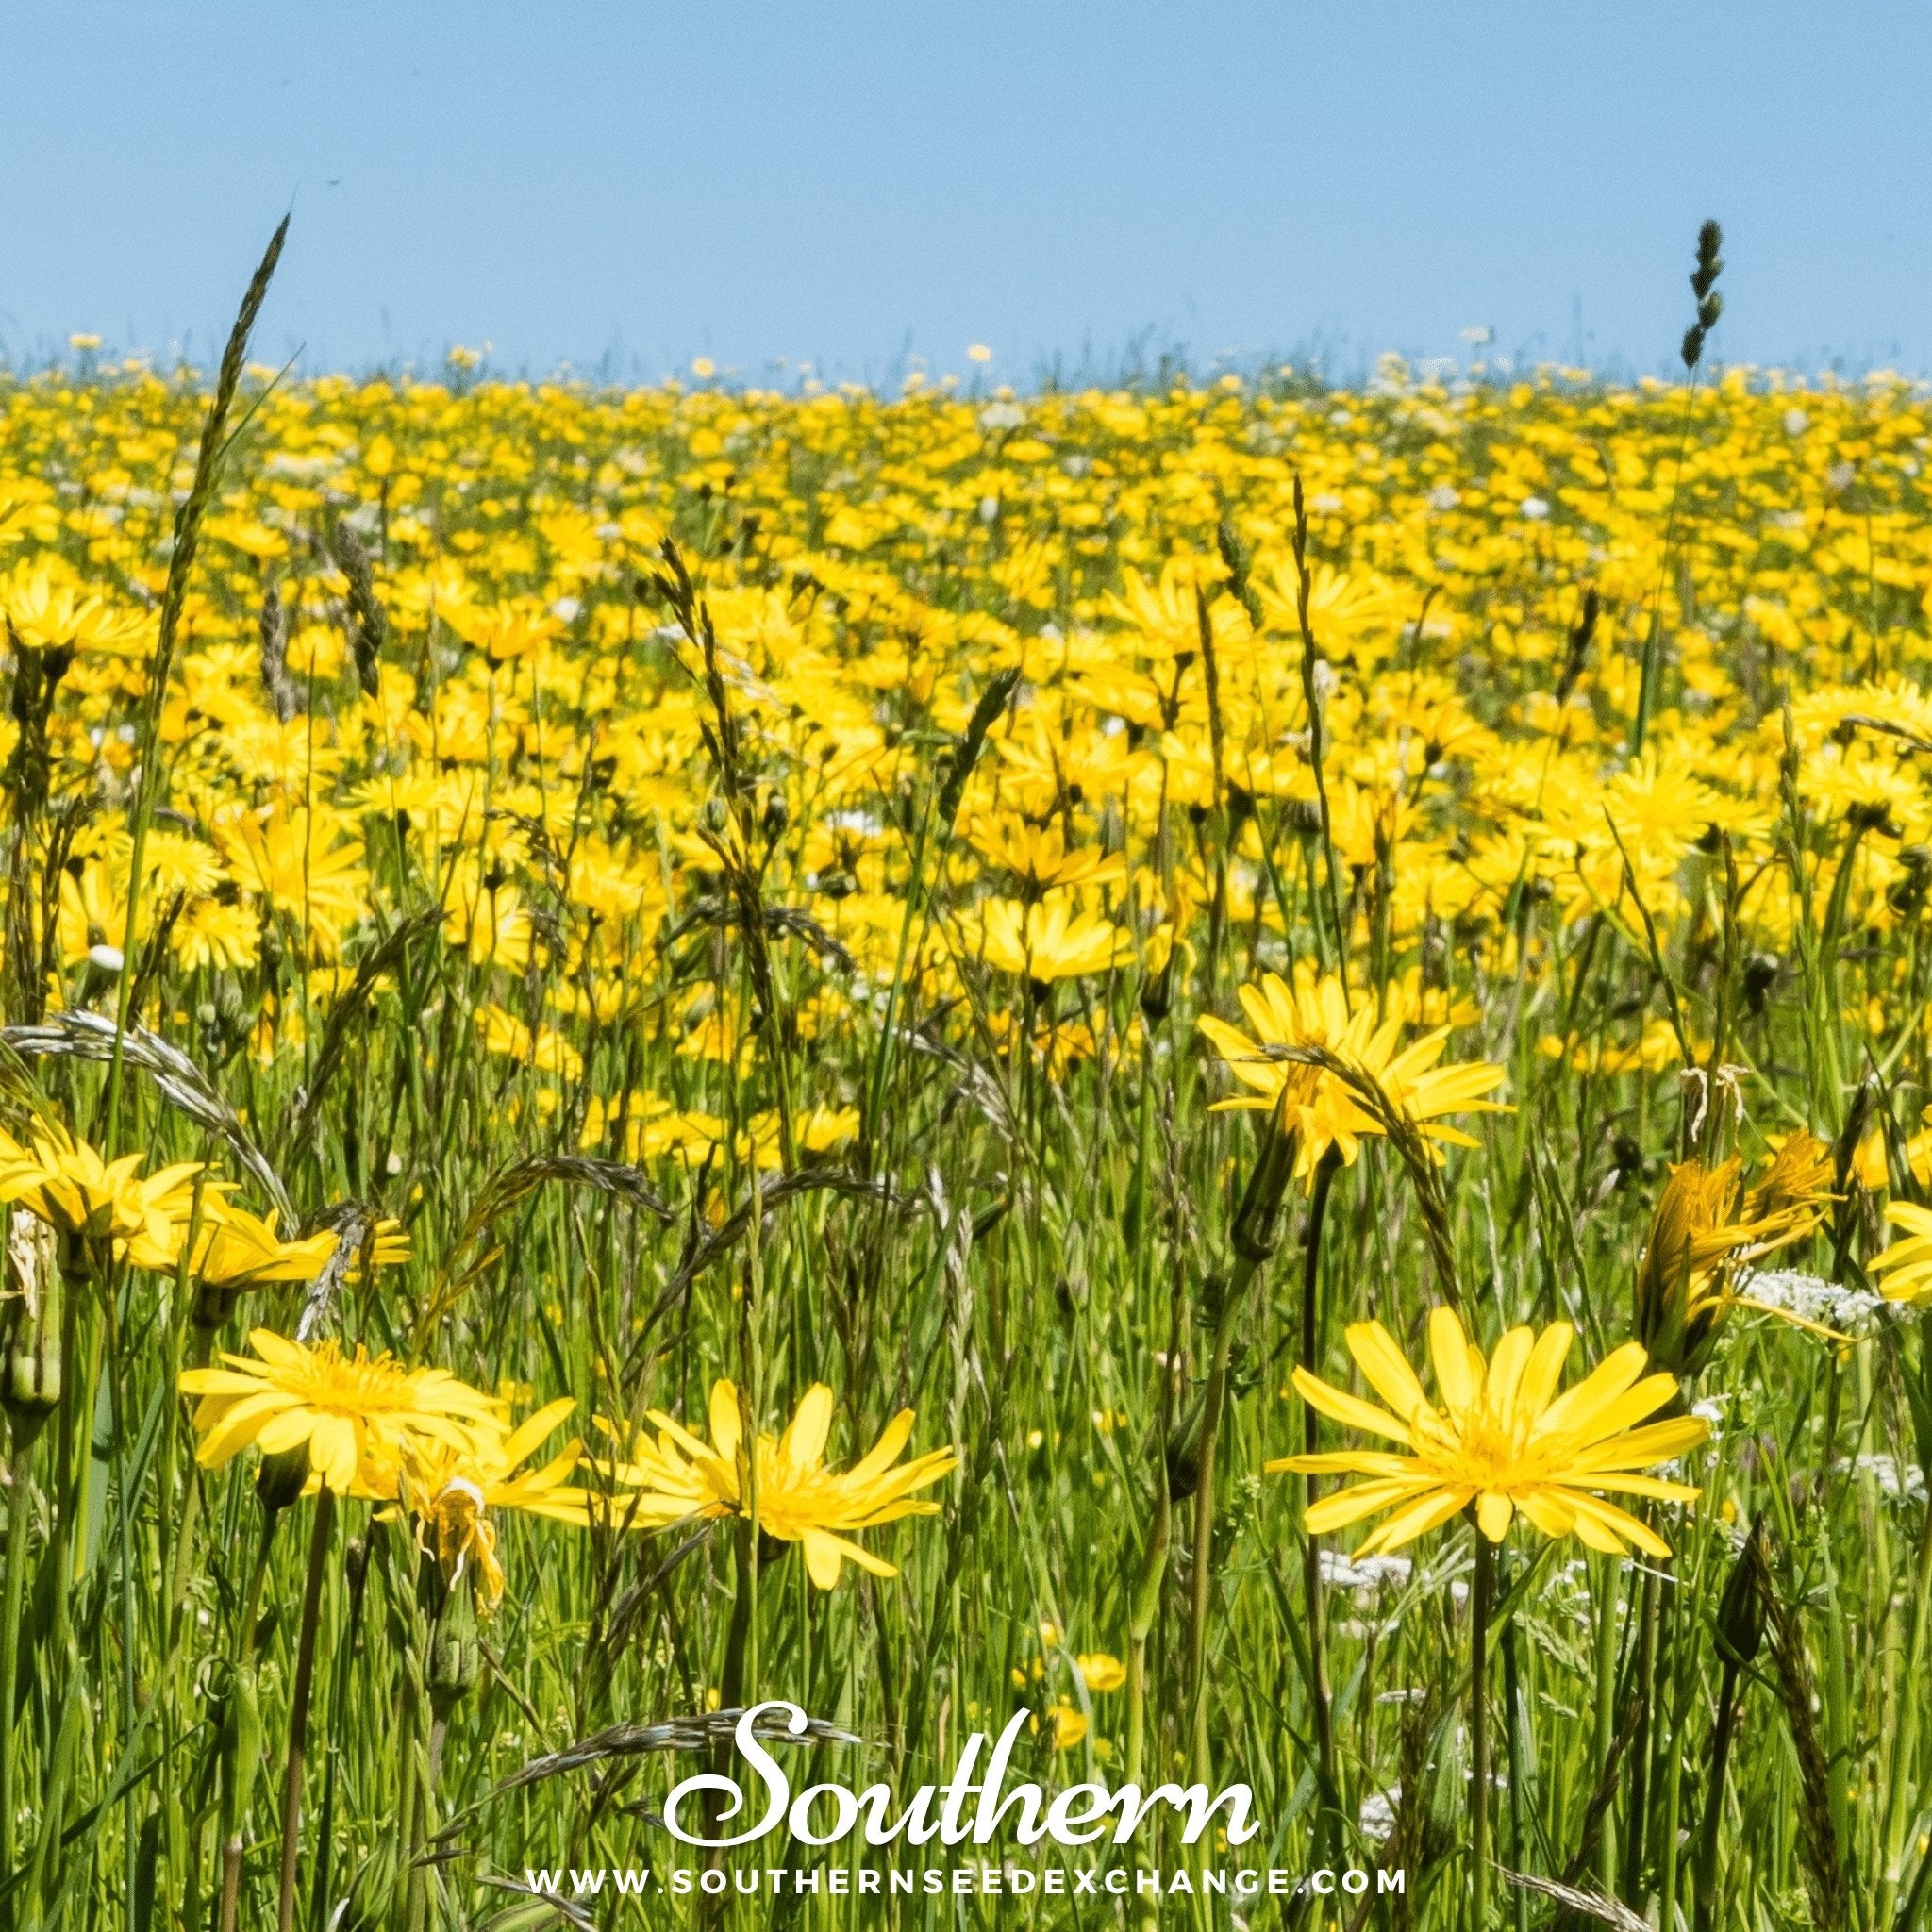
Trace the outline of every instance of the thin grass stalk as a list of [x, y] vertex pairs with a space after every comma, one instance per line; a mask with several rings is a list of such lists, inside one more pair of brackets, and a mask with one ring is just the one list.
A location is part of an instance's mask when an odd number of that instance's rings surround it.
[[[1618, 1560], [1607, 1555], [1597, 1555], [1591, 1564], [1596, 1609], [1594, 1705], [1591, 1752], [1592, 1790], [1601, 1790], [1609, 1770], [1616, 1718], [1616, 1686], [1618, 1653], [1618, 1608], [1622, 1594]], [[1603, 1811], [1596, 1869], [1598, 1888], [1605, 1895], [1614, 1895], [1618, 1864], [1615, 1806], [1611, 1803]]]
[[1910, 1642], [1898, 1714], [1883, 1822], [1883, 1848], [1873, 1924], [1880, 1929], [1890, 1926], [1902, 1884], [1911, 1824], [1922, 1724], [1923, 1688], [1926, 1680], [1928, 1645], [1932, 1645], [1932, 1507], [1928, 1507], [1922, 1522], [1915, 1575]]
[[[1512, 1616], [1506, 1624], [1502, 1635], [1505, 1684], [1506, 1745], [1509, 1797], [1512, 1867], [1519, 1872], [1529, 1869], [1524, 1802], [1524, 1788], [1526, 1774], [1523, 1748], [1524, 1710], [1520, 1680], [1516, 1621]], [[1529, 1897], [1524, 1887], [1512, 1889], [1515, 1932], [1529, 1932]]]
[[1217, 1447], [1233, 1342], [1259, 1259], [1244, 1254], [1239, 1257], [1224, 1291], [1213, 1335], [1199, 1435], [1197, 1487], [1194, 1493], [1193, 1555], [1188, 1647], [1188, 1679], [1195, 1777], [1208, 1782], [1212, 1764], [1208, 1705], [1207, 1647], [1213, 1585], [1212, 1545]]
[[105, 1141], [110, 1153], [116, 1144], [125, 1041], [129, 1023], [146, 837], [160, 788], [160, 730], [176, 637], [198, 545], [200, 528], [228, 447], [227, 421], [244, 367], [248, 341], [283, 249], [289, 223], [287, 216], [278, 225], [248, 286], [226, 343], [198, 447], [193, 481], [175, 518], [173, 549], [163, 591], [140, 738], [139, 776], [129, 815], [131, 845], [122, 951], [125, 968], [120, 975], [114, 1043], [105, 1104]]

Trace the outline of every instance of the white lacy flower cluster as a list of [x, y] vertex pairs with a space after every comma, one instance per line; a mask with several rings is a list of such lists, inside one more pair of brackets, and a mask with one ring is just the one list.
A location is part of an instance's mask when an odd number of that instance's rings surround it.
[[1861, 1338], [1876, 1331], [1887, 1306], [1881, 1295], [1830, 1282], [1798, 1270], [1768, 1270], [1750, 1274], [1740, 1291], [1751, 1300], [1807, 1321], [1816, 1322], [1852, 1338]]

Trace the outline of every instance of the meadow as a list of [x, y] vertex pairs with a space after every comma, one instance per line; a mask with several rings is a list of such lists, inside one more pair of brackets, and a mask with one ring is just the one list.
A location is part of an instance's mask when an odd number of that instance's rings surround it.
[[[1621, 387], [1566, 368], [1429, 375], [1391, 361], [1353, 391], [1284, 370], [1040, 394], [915, 378], [901, 392], [689, 379], [629, 391], [494, 378], [463, 351], [434, 375], [296, 376], [245, 359], [247, 311], [219, 372], [102, 358], [0, 376], [6, 908], [0, 1102], [9, 1491], [0, 1614], [0, 1917], [12, 1928], [1086, 1924], [1908, 1929], [1932, 1903], [1932, 1405], [1927, 893], [1932, 885], [1932, 408], [1923, 385], [1708, 367]], [[1186, 1845], [1169, 1810], [1125, 1843], [987, 1856], [1158, 1873], [1165, 1896], [530, 1898], [531, 1870], [702, 1865], [658, 1821], [671, 1782], [729, 1762], [733, 1713], [776, 1697], [824, 1722], [791, 1775], [910, 1791], [1023, 1709], [1013, 1780], [1251, 1787], [1257, 1837]], [[1204, 1890], [1208, 1866], [1404, 1873], [1403, 1890], [1242, 1901]], [[752, 1862], [916, 1868], [940, 1848], [780, 1845]]]

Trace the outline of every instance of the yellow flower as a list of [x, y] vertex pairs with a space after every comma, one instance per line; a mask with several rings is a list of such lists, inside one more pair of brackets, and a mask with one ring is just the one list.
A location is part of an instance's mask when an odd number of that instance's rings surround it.
[[20, 1205], [55, 1227], [74, 1244], [107, 1245], [113, 1257], [144, 1269], [166, 1270], [175, 1266], [182, 1231], [192, 1208], [192, 1177], [201, 1171], [201, 1162], [176, 1163], [142, 1178], [142, 1157], [134, 1153], [107, 1163], [95, 1149], [55, 1123], [36, 1130], [25, 1148], [0, 1130], [0, 1200]]
[[1103, 1694], [1118, 1690], [1125, 1683], [1126, 1672], [1123, 1663], [1108, 1653], [1081, 1654], [1075, 1658], [1076, 1667], [1090, 1692]]
[[111, 652], [140, 644], [147, 622], [141, 615], [118, 611], [44, 561], [31, 568], [23, 561], [8, 577], [0, 580], [0, 612], [5, 627], [20, 648], [43, 651], [95, 648]]
[[990, 900], [982, 909], [979, 957], [997, 970], [1018, 974], [1039, 984], [1107, 972], [1132, 953], [1131, 936], [1097, 914], [1076, 912], [1064, 898], [1057, 896], [1027, 906], [1005, 899]]
[[[760, 1433], [756, 1441], [758, 1527], [773, 1539], [801, 1542], [810, 1580], [822, 1590], [836, 1587], [847, 1559], [876, 1575], [895, 1575], [896, 1569], [841, 1534], [881, 1524], [908, 1515], [938, 1513], [938, 1504], [912, 1499], [912, 1492], [941, 1479], [958, 1465], [952, 1449], [930, 1452], [894, 1468], [893, 1463], [911, 1437], [915, 1412], [906, 1408], [893, 1418], [869, 1454], [843, 1474], [825, 1468], [823, 1460], [836, 1400], [829, 1387], [816, 1383], [807, 1391], [781, 1440]], [[710, 1444], [659, 1410], [650, 1412], [658, 1436], [639, 1435], [630, 1461], [612, 1472], [618, 1483], [638, 1493], [618, 1498], [612, 1506], [619, 1516], [654, 1528], [691, 1517], [750, 1516], [739, 1390], [722, 1378], [713, 1385], [709, 1407]]]
[[1645, 1376], [1646, 1352], [1635, 1341], [1615, 1350], [1583, 1382], [1557, 1394], [1574, 1333], [1559, 1322], [1537, 1335], [1527, 1325], [1509, 1329], [1487, 1362], [1453, 1310], [1439, 1307], [1430, 1317], [1430, 1349], [1441, 1405], [1432, 1403], [1392, 1339], [1378, 1322], [1352, 1324], [1345, 1339], [1359, 1370], [1394, 1413], [1335, 1389], [1297, 1367], [1293, 1385], [1306, 1402], [1331, 1419], [1396, 1442], [1409, 1454], [1353, 1451], [1297, 1456], [1268, 1463], [1269, 1472], [1361, 1475], [1370, 1479], [1318, 1501], [1306, 1514], [1310, 1534], [1326, 1534], [1385, 1510], [1394, 1512], [1361, 1544], [1361, 1555], [1396, 1549], [1474, 1505], [1477, 1523], [1491, 1542], [1500, 1542], [1518, 1510], [1547, 1537], [1575, 1535], [1591, 1549], [1621, 1555], [1629, 1543], [1657, 1557], [1670, 1553], [1656, 1532], [1603, 1497], [1604, 1491], [1689, 1502], [1696, 1489], [1639, 1473], [1694, 1449], [1708, 1433], [1705, 1422], [1687, 1416], [1638, 1426], [1678, 1393], [1674, 1378], [1665, 1373]]
[[1237, 1079], [1258, 1091], [1259, 1098], [1240, 1097], [1218, 1103], [1216, 1110], [1280, 1108], [1283, 1126], [1297, 1136], [1295, 1174], [1310, 1186], [1318, 1164], [1332, 1147], [1346, 1164], [1354, 1164], [1362, 1137], [1383, 1131], [1338, 1073], [1284, 1058], [1273, 1048], [1320, 1047], [1379, 1083], [1391, 1104], [1417, 1123], [1425, 1139], [1469, 1147], [1478, 1144], [1463, 1131], [1441, 1124], [1441, 1115], [1469, 1111], [1507, 1111], [1507, 1106], [1484, 1098], [1506, 1078], [1504, 1069], [1482, 1061], [1438, 1066], [1451, 1029], [1441, 1027], [1397, 1050], [1407, 1017], [1401, 999], [1391, 989], [1384, 1018], [1365, 997], [1353, 1004], [1340, 978], [1299, 964], [1291, 988], [1273, 972], [1238, 992], [1256, 1039], [1208, 1014], [1196, 1023]]
[[488, 1613], [502, 1599], [505, 1584], [491, 1511], [513, 1510], [581, 1525], [590, 1522], [591, 1493], [567, 1487], [583, 1456], [583, 1444], [575, 1439], [542, 1468], [517, 1474], [517, 1468], [572, 1414], [575, 1401], [562, 1397], [541, 1408], [508, 1434], [479, 1427], [461, 1444], [435, 1437], [406, 1436], [401, 1441], [399, 1462], [391, 1470], [373, 1460], [362, 1465], [358, 1487], [373, 1494], [395, 1495], [416, 1522], [423, 1546], [434, 1552], [451, 1584], [475, 1561], [477, 1604]]
[[339, 952], [342, 935], [365, 911], [367, 882], [358, 843], [333, 812], [297, 808], [289, 813], [231, 811], [215, 820], [215, 839], [242, 888], [304, 927], [316, 950], [328, 958]]
[[1124, 871], [1124, 859], [1091, 849], [1067, 850], [1059, 824], [1036, 827], [1010, 814], [1000, 818], [983, 814], [973, 822], [969, 835], [974, 848], [1021, 879], [1040, 889], [1089, 886], [1119, 878]]
[[1759, 1181], [1747, 1190], [1736, 1158], [1709, 1170], [1694, 1159], [1673, 1166], [1656, 1208], [1635, 1286], [1635, 1331], [1653, 1359], [1682, 1377], [1697, 1374], [1708, 1361], [1729, 1309], [1737, 1304], [1765, 1307], [1734, 1289], [1738, 1269], [1809, 1234], [1817, 1224], [1831, 1178], [1831, 1150], [1806, 1133], [1789, 1137]]
[[1885, 1208], [1888, 1222], [1905, 1231], [1907, 1238], [1893, 1242], [1884, 1253], [1868, 1262], [1868, 1274], [1886, 1276], [1879, 1286], [1887, 1299], [1920, 1306], [1932, 1299], [1932, 1211], [1908, 1202], [1893, 1202]]
[[264, 1220], [208, 1194], [204, 1197], [204, 1220], [192, 1267], [194, 1275], [214, 1288], [240, 1289], [266, 1282], [312, 1282], [334, 1254], [339, 1237], [326, 1228], [308, 1237], [283, 1241], [276, 1233], [277, 1210], [272, 1208]]
[[1086, 1715], [1062, 1696], [1049, 1711], [1052, 1745], [1055, 1751], [1061, 1752], [1074, 1748], [1084, 1740], [1089, 1731], [1089, 1722]]
[[251, 1443], [272, 1456], [306, 1443], [313, 1475], [340, 1494], [352, 1491], [364, 1465], [399, 1467], [405, 1444], [410, 1439], [441, 1441], [458, 1451], [470, 1447], [478, 1429], [493, 1427], [498, 1411], [490, 1399], [441, 1369], [408, 1369], [386, 1354], [371, 1358], [361, 1347], [349, 1358], [332, 1340], [309, 1346], [258, 1327], [249, 1335], [255, 1357], [224, 1353], [225, 1366], [188, 1370], [179, 1378], [181, 1391], [200, 1396], [192, 1423], [203, 1438], [196, 1456], [203, 1468], [221, 1468]]

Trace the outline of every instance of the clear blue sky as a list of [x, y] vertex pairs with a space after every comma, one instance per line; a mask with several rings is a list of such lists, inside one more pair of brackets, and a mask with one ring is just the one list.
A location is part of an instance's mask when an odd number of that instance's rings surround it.
[[1214, 357], [1326, 348], [1344, 371], [1387, 351], [1459, 354], [1464, 327], [1492, 325], [1499, 351], [1646, 370], [1663, 366], [1690, 315], [1686, 278], [1699, 218], [1726, 224], [1725, 359], [1932, 369], [1932, 6], [1693, 4], [1255, 4], [956, 0], [956, 4], [594, 4], [590, 0], [118, 4], [6, 0], [0, 24], [0, 349], [17, 362], [95, 329], [114, 347], [210, 349], [274, 222], [292, 208], [291, 240], [257, 345], [314, 368], [438, 358], [450, 342], [493, 343], [498, 366], [659, 375], [702, 354], [758, 376], [784, 357], [833, 375], [889, 378], [908, 348], [937, 371], [964, 368], [968, 342], [995, 348], [994, 376], [1027, 382], [1048, 358], [1106, 368], [1138, 341]]

